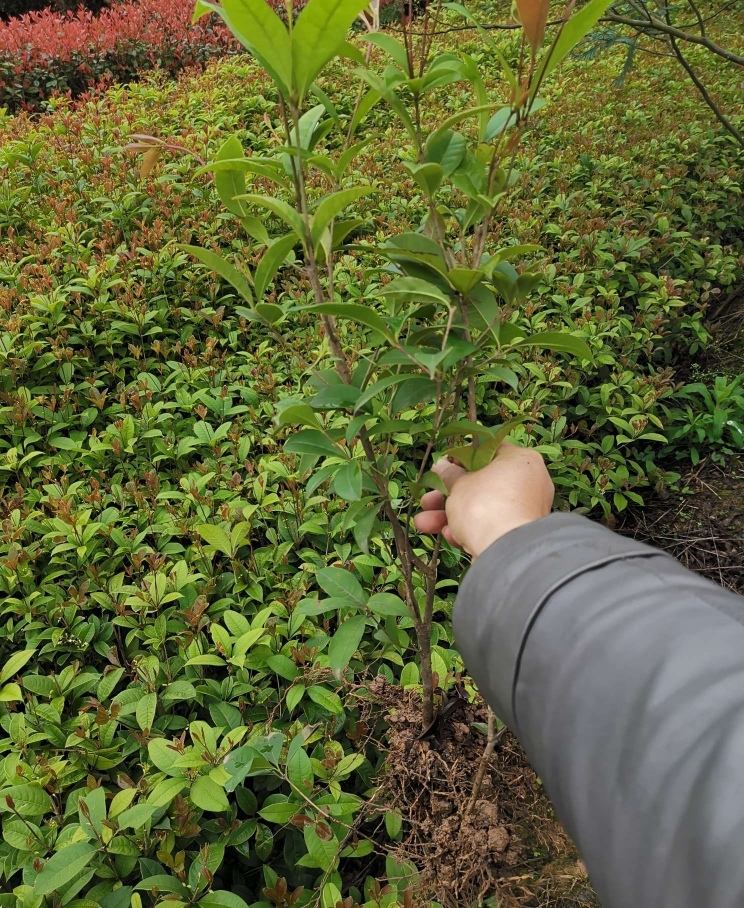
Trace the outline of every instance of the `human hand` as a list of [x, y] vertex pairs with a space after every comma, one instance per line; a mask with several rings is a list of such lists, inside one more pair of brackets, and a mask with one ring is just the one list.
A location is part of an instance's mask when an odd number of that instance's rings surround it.
[[549, 515], [554, 497], [554, 487], [542, 457], [538, 452], [505, 442], [500, 445], [494, 460], [486, 468], [470, 473], [444, 457], [432, 468], [442, 479], [449, 493], [447, 497], [438, 491], [429, 491], [422, 497], [421, 510], [414, 518], [415, 527], [420, 533], [433, 534], [442, 533], [446, 540], [463, 548], [475, 559], [498, 538], [515, 528]]

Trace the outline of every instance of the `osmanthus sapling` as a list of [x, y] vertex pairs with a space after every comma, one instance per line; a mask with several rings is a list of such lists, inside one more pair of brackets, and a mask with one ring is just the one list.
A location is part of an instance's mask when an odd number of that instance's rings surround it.
[[[281, 136], [271, 155], [246, 155], [238, 139], [231, 135], [205, 169], [213, 174], [221, 203], [242, 222], [253, 254], [265, 247], [255, 271], [197, 246], [183, 247], [227, 281], [245, 301], [240, 313], [279, 335], [290, 323], [292, 305], [264, 301], [267, 289], [293, 249], [300, 248], [301, 267], [312, 290], [312, 303], [298, 307], [315, 313], [331, 365], [311, 378], [312, 396], [279, 402], [276, 425], [295, 428], [283, 448], [296, 456], [313, 489], [328, 481], [334, 493], [349, 502], [345, 522], [364, 552], [371, 540], [393, 547], [402, 578], [400, 588], [414, 626], [419, 650], [424, 726], [433, 721], [436, 678], [432, 670], [431, 633], [441, 542], [418, 539], [412, 531], [411, 516], [421, 489], [440, 485], [430, 468], [434, 454], [455, 443], [448, 453], [471, 470], [487, 464], [514, 423], [492, 428], [478, 422], [479, 386], [490, 382], [517, 386], [514, 364], [535, 345], [587, 359], [591, 350], [568, 330], [527, 335], [500, 313], [532, 292], [542, 278], [538, 270], [516, 270], [513, 261], [540, 248], [529, 245], [491, 246], [491, 227], [507, 194], [521, 176], [515, 165], [520, 139], [540, 106], [539, 87], [603, 13], [610, 0], [592, 0], [573, 16], [564, 15], [549, 48], [541, 52], [548, 16], [548, 0], [516, 0], [523, 29], [522, 53], [515, 71], [493, 45], [503, 71], [506, 103], [492, 101], [473, 57], [438, 51], [434, 39], [444, 15], [471, 16], [460, 3], [433, 3], [422, 18], [402, 17], [402, 41], [389, 32], [368, 33], [360, 39], [385, 54], [385, 66], [378, 72], [346, 35], [368, 0], [311, 0], [296, 18], [288, 8], [285, 22], [264, 0], [197, 0], [195, 18], [216, 12], [271, 79], [279, 98]], [[375, 137], [360, 138], [362, 123], [375, 105], [382, 105], [399, 121], [409, 144], [404, 164], [425, 198], [426, 214], [416, 231], [390, 222], [388, 239], [348, 246], [347, 239], [364, 221], [344, 213], [375, 190], [351, 166]], [[338, 57], [347, 58], [349, 74], [359, 81], [358, 99], [352, 113], [344, 115], [316, 82], [326, 66]], [[431, 127], [425, 115], [431, 92], [454, 83], [469, 83], [475, 103]], [[368, 267], [370, 292], [363, 303], [347, 300], [336, 280], [338, 260], [353, 251]], [[356, 608], [340, 599], [339, 629], [348, 663], [359, 628], [347, 620]], [[272, 182], [272, 193], [258, 192], [249, 184], [255, 177]], [[281, 230], [270, 235], [267, 215]]]

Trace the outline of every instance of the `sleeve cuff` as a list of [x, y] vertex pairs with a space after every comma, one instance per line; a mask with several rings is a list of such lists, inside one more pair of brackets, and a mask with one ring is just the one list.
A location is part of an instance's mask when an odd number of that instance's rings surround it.
[[662, 552], [617, 534], [582, 516], [558, 512], [510, 531], [485, 550], [469, 570], [460, 588], [453, 616], [455, 639], [469, 672], [499, 718], [518, 734], [513, 698], [522, 650], [531, 629], [541, 610], [555, 591], [577, 576], [611, 562], [628, 558], [662, 556]]

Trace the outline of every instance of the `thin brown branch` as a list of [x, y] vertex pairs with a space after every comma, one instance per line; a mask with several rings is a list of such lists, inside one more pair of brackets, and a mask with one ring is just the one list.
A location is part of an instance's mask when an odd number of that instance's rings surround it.
[[706, 37], [692, 34], [655, 17], [650, 15], [649, 20], [633, 19], [608, 12], [599, 22], [611, 22], [624, 25], [646, 33], [650, 30], [664, 34], [681, 41], [699, 45], [704, 47], [717, 56], [739, 66], [744, 66], [744, 57], [722, 47]]
[[698, 7], [694, 0], [687, 0], [688, 5], [692, 10], [696, 18], [697, 25], [703, 38], [707, 38], [705, 21], [702, 16]]
[[488, 710], [487, 731], [487, 742], [481, 758], [473, 785], [471, 796], [465, 810], [466, 816], [471, 814], [478, 800], [482, 783], [496, 744], [504, 731], [497, 733], [496, 728], [496, 717], [490, 706]]
[[720, 123], [736, 140], [744, 148], [744, 136], [731, 121], [721, 110], [680, 49], [675, 37], [670, 35], [669, 41], [674, 54], [693, 82], [706, 104]]

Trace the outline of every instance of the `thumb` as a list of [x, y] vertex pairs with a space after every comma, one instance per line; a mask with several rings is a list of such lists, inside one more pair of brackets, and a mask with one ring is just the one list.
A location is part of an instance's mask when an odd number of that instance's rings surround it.
[[451, 492], [455, 484], [467, 471], [462, 467], [456, 464], [447, 457], [443, 457], [433, 467], [433, 471], [440, 476], [449, 493]]

